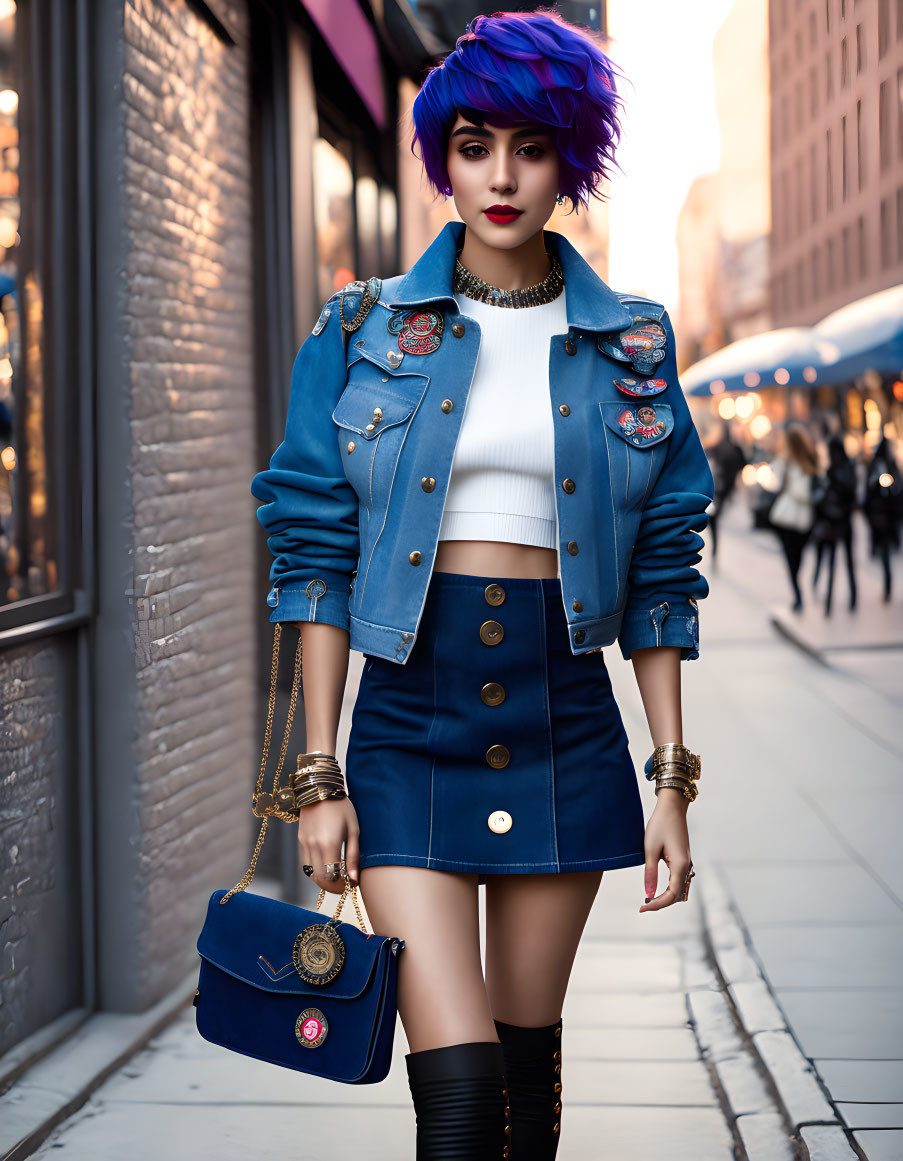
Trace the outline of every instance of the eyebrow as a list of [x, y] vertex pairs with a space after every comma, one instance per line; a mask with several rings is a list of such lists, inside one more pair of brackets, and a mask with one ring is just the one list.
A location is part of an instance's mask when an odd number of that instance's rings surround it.
[[[488, 128], [467, 125], [454, 130], [451, 136], [455, 137], [461, 135], [480, 136], [492, 138], [496, 135]], [[533, 125], [518, 130], [511, 136], [518, 138], [529, 136], [548, 135], [550, 131], [547, 126]]]

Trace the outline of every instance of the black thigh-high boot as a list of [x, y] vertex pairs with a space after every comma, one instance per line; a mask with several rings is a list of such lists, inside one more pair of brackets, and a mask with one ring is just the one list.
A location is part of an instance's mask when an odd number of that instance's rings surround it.
[[510, 1161], [552, 1161], [556, 1156], [559, 1140], [562, 1104], [561, 1100], [562, 1022], [561, 1018], [553, 1024], [540, 1027], [519, 1026], [495, 1020], [496, 1029], [503, 1047], [511, 1124], [511, 1139]]
[[416, 1116], [416, 1161], [501, 1161], [509, 1155], [508, 1112], [503, 1050], [499, 1041], [461, 1043], [406, 1054], [405, 1059]]

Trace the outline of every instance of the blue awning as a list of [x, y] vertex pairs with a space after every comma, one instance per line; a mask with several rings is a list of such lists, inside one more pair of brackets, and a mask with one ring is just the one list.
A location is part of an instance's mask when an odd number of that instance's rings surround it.
[[729, 391], [754, 390], [759, 387], [794, 385], [801, 386], [835, 385], [851, 381], [869, 368], [884, 374], [903, 372], [903, 284], [864, 297], [829, 314], [812, 327], [790, 327], [765, 332], [736, 341], [691, 366], [679, 377], [687, 395], [704, 396]]

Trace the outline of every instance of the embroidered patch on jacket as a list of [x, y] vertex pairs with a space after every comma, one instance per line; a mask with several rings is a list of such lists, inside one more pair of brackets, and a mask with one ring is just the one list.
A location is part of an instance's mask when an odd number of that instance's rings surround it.
[[640, 442], [658, 437], [666, 431], [666, 424], [656, 418], [656, 412], [652, 406], [640, 406], [636, 408], [627, 408], [618, 415], [618, 422], [623, 431], [628, 435], [632, 437], [634, 442]]
[[600, 351], [621, 362], [629, 362], [637, 373], [650, 376], [665, 357], [667, 337], [663, 326], [656, 321], [644, 318], [637, 318], [631, 326], [607, 339], [601, 336], [597, 337], [597, 345]]
[[444, 327], [444, 316], [438, 311], [417, 309], [394, 312], [387, 321], [387, 330], [398, 337], [398, 345], [401, 350], [413, 355], [425, 355], [434, 352], [441, 344]]
[[658, 378], [642, 380], [623, 378], [613, 380], [614, 384], [620, 391], [629, 396], [634, 397], [652, 396], [658, 394], [667, 388], [667, 381]]

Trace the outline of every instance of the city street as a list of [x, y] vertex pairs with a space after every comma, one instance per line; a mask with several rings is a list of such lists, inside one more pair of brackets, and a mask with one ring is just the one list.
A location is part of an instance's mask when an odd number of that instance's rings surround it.
[[[902, 881], [894, 840], [900, 805], [899, 691], [882, 688], [899, 650], [842, 654], [847, 669], [827, 668], [788, 642], [770, 626], [770, 609], [784, 604], [784, 568], [767, 534], [748, 534], [740, 505], [724, 519], [717, 567], [707, 564], [713, 592], [702, 607], [702, 660], [685, 668], [685, 737], [704, 756], [700, 793], [690, 812], [697, 874], [689, 905], [641, 916], [642, 869], [606, 873], [584, 938], [564, 1012], [562, 1161], [582, 1159], [729, 1161], [737, 1141], [751, 1161], [790, 1161], [788, 1130], [800, 1133], [813, 1160], [854, 1158], [844, 1127], [848, 1125], [869, 1161], [890, 1161], [903, 1155], [903, 993], [895, 967], [903, 950]], [[285, 1154], [313, 1159], [336, 1147], [377, 1160], [413, 1156], [414, 1126], [403, 1061], [407, 1047], [399, 1022], [390, 1077], [377, 1087], [344, 1087], [241, 1058], [200, 1040], [190, 1009], [103, 1085], [80, 1111], [49, 1138], [37, 1156], [63, 1148], [71, 1161], [234, 1158]], [[607, 653], [638, 767], [648, 751], [648, 736], [630, 666], [611, 648]], [[866, 571], [860, 579], [864, 616], [869, 616], [877, 577]], [[643, 782], [644, 802], [651, 808], [652, 789]], [[717, 967], [707, 955], [707, 937], [716, 953]], [[763, 1081], [763, 1061], [776, 1088]]]

